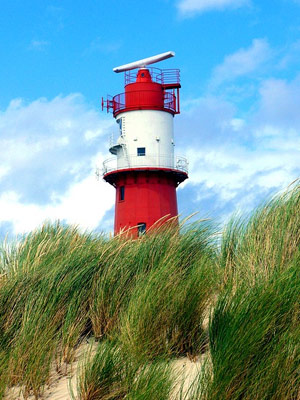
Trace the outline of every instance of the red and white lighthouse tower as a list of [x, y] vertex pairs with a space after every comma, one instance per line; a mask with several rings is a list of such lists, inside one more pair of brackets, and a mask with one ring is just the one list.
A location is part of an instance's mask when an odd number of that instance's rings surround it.
[[135, 237], [146, 232], [150, 227], [164, 216], [173, 217], [178, 215], [176, 191], [177, 186], [187, 178], [187, 161], [184, 157], [174, 156], [174, 144], [173, 124], [174, 116], [180, 112], [179, 96], [180, 82], [179, 69], [166, 69], [150, 68], [146, 66], [176, 55], [172, 52], [167, 52], [159, 55], [115, 68], [114, 72], [125, 72], [125, 92], [102, 101], [102, 108], [112, 111], [118, 125], [118, 139], [112, 142], [109, 150], [115, 156], [103, 162], [103, 179], [116, 188], [115, 215], [114, 232], [117, 234], [132, 227], [131, 234]]

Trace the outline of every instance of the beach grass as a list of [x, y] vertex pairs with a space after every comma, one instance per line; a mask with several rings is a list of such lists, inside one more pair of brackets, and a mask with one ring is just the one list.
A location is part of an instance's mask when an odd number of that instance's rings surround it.
[[110, 239], [101, 234], [82, 232], [77, 228], [57, 223], [46, 223], [40, 228], [14, 242], [3, 241], [0, 251], [0, 399], [4, 398], [10, 387], [18, 387], [25, 398], [32, 394], [37, 400], [42, 395], [54, 369], [61, 374], [66, 373], [68, 365], [75, 360], [78, 348], [86, 341], [96, 340], [96, 351], [89, 351], [82, 362], [78, 378], [78, 398], [87, 400], [96, 399], [170, 399], [174, 390], [174, 374], [170, 366], [174, 360], [185, 356], [195, 361], [203, 353], [207, 354], [207, 361], [189, 389], [177, 396], [178, 400], [196, 399], [215, 400], [237, 399], [294, 400], [299, 398], [300, 327], [300, 187], [297, 181], [293, 187], [262, 205], [246, 217], [234, 217], [221, 231], [213, 221], [204, 220], [194, 223], [185, 222], [179, 229], [173, 224], [159, 225], [137, 241], [123, 235]]
[[210, 322], [209, 336], [210, 340], [210, 351], [213, 365], [211, 383], [207, 391], [207, 399], [279, 399], [298, 399], [300, 394], [300, 326], [299, 322], [300, 308], [300, 195], [298, 186], [265, 204], [253, 213], [249, 219], [230, 223], [224, 234], [220, 259], [220, 263], [225, 272], [223, 286], [219, 294]]
[[99, 343], [96, 350], [93, 355], [93, 345], [87, 352], [80, 369], [77, 385], [80, 400], [85, 400], [108, 399], [114, 400], [121, 399], [140, 400], [154, 398], [158, 400], [164, 400], [170, 395], [173, 385], [171, 378], [171, 371], [170, 364], [164, 360], [157, 360], [153, 362], [143, 363], [139, 362], [129, 353], [122, 352], [118, 343], [107, 340]]

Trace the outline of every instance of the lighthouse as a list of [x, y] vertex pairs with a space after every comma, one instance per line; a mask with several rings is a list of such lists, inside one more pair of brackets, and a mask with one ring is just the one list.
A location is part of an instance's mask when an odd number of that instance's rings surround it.
[[102, 108], [112, 112], [117, 124], [117, 137], [112, 139], [109, 150], [113, 156], [103, 162], [103, 179], [116, 188], [114, 234], [129, 230], [132, 237], [137, 237], [146, 233], [151, 226], [167, 220], [178, 215], [176, 189], [179, 184], [188, 178], [187, 159], [173, 154], [175, 146], [173, 124], [175, 115], [180, 113], [180, 100], [179, 96], [180, 82], [180, 71], [176, 69], [162, 69], [147, 66], [174, 56], [175, 52], [167, 52], [112, 69], [117, 73], [124, 72], [125, 76], [125, 91], [112, 97], [108, 96], [106, 100], [102, 99]]

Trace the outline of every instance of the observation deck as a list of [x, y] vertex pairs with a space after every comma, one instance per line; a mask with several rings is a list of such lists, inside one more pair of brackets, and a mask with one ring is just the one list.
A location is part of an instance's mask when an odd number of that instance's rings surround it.
[[173, 158], [169, 156], [159, 156], [152, 154], [154, 155], [148, 155], [144, 161], [144, 157], [132, 155], [129, 155], [128, 158], [122, 158], [118, 160], [115, 156], [107, 159], [103, 162], [103, 175], [109, 172], [125, 169], [138, 168], [164, 168], [177, 170], [188, 174], [188, 162], [186, 158], [181, 156], [176, 156]]
[[[188, 178], [188, 162], [186, 158], [181, 156], [177, 156], [173, 157], [167, 156], [148, 155], [145, 160], [144, 157], [136, 156], [130, 156], [129, 154], [128, 158], [117, 159], [114, 157], [107, 159], [103, 162], [102, 174], [104, 179], [108, 181], [113, 180], [108, 176], [114, 175], [117, 173], [129, 171], [163, 171], [167, 173], [171, 173], [177, 177], [178, 184], [182, 182]], [[100, 175], [100, 170], [97, 175]]]

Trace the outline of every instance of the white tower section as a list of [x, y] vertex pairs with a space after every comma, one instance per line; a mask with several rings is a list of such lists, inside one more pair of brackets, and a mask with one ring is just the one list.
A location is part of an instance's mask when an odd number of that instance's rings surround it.
[[155, 110], [138, 110], [121, 113], [117, 116], [116, 121], [119, 126], [119, 137], [116, 143], [110, 149], [110, 153], [117, 155], [117, 169], [137, 167], [162, 168], [169, 168], [174, 169], [174, 149], [173, 126], [173, 115], [167, 112]]

